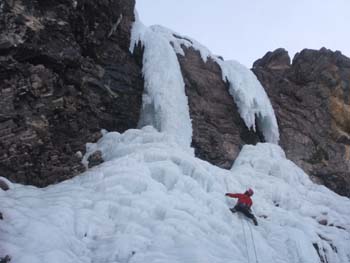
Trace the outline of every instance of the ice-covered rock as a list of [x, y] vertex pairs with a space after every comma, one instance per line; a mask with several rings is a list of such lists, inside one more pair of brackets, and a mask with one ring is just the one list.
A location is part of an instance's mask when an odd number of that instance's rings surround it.
[[268, 52], [265, 56], [254, 63], [253, 70], [266, 89], [273, 105], [278, 119], [281, 137], [280, 144], [287, 153], [287, 157], [292, 160], [305, 170], [314, 179], [340, 194], [350, 198], [350, 106], [349, 102], [350, 86], [350, 58], [343, 55], [338, 51], [334, 52], [323, 48], [319, 50], [305, 49], [296, 55], [290, 64], [288, 52], [282, 49], [278, 49], [272, 52]]

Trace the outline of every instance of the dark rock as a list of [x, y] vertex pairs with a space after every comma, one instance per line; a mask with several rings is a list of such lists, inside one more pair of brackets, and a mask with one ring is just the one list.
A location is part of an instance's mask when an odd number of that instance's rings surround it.
[[41, 0], [35, 1], [6, 0], [0, 13], [0, 174], [14, 182], [43, 186], [61, 181], [71, 177], [84, 170], [81, 159], [75, 152], [84, 152], [86, 142], [92, 142], [99, 138], [101, 129], [112, 130], [120, 132], [136, 127], [138, 121], [143, 89], [143, 81], [138, 56], [132, 56], [129, 51], [131, 25], [134, 20], [134, 1], [124, 0], [99, 1], [79, 0], [77, 2], [60, 0], [48, 1]]
[[280, 144], [285, 151], [288, 158], [292, 160], [306, 171], [314, 181], [321, 183], [338, 193], [342, 195], [350, 197], [350, 63], [350, 59], [344, 56], [339, 52], [334, 52], [324, 48], [318, 51], [305, 49], [294, 57], [292, 64], [288, 65], [285, 52], [280, 49], [275, 52], [270, 52], [263, 58], [254, 63], [254, 72], [267, 91], [278, 119], [280, 131]]
[[9, 263], [11, 261], [11, 257], [7, 255], [5, 257], [1, 258], [0, 259], [0, 263]]
[[89, 156], [88, 161], [88, 168], [90, 168], [100, 164], [104, 162], [104, 161], [102, 157], [102, 152], [98, 150], [99, 151], [95, 151], [92, 155]]
[[273, 52], [269, 52], [262, 58], [253, 63], [253, 68], [261, 67], [265, 67], [270, 68], [276, 70], [281, 69], [285, 69], [289, 67], [290, 67], [291, 61], [287, 51], [285, 49], [279, 48], [281, 49], [278, 49]]
[[319, 224], [324, 225], [326, 226], [328, 223], [327, 219], [322, 219], [318, 221]]
[[8, 184], [4, 181], [0, 179], [0, 188], [5, 191], [9, 190], [9, 188]]
[[326, 252], [324, 248], [322, 248], [322, 251], [319, 247], [317, 243], [313, 243], [313, 247], [314, 247], [319, 257], [321, 263], [328, 263], [327, 257], [323, 256], [327, 254], [324, 252]]
[[190, 116], [192, 120], [193, 132], [192, 146], [194, 147], [196, 156], [200, 158], [208, 161], [223, 168], [231, 168], [231, 167], [241, 148], [245, 144], [254, 144], [260, 140], [258, 135], [253, 132], [248, 130], [240, 116], [236, 106], [232, 97], [228, 91], [228, 84], [223, 81], [220, 67], [210, 58], [204, 63], [199, 53], [192, 49], [185, 49], [185, 56], [178, 55], [185, 84], [186, 93], [188, 97], [190, 110]]
[[1, 212], [0, 213], [0, 220], [3, 220], [3, 216]]

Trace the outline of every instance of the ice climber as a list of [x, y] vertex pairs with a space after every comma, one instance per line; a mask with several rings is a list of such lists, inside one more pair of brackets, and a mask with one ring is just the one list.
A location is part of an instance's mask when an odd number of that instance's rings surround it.
[[245, 216], [253, 220], [254, 224], [257, 225], [258, 225], [258, 223], [256, 217], [252, 214], [251, 209], [251, 207], [253, 203], [251, 197], [254, 193], [252, 189], [248, 189], [244, 194], [236, 193], [227, 193], [224, 195], [233, 198], [238, 198], [237, 204], [236, 204], [234, 208], [230, 208], [230, 209], [232, 213], [239, 212], [243, 213]]

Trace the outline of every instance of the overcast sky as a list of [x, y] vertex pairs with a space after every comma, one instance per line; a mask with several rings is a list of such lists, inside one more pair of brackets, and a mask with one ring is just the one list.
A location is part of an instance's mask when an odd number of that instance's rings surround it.
[[234, 59], [251, 68], [253, 62], [264, 55], [268, 51], [281, 47], [287, 49], [291, 57], [297, 52], [305, 48], [319, 49], [324, 46], [333, 50], [339, 50], [350, 58], [350, 0], [215, 0], [136, 0], [136, 6], [142, 22], [147, 25], [158, 24], [165, 26], [181, 34], [192, 37], [210, 49], [214, 54], [221, 55], [226, 59]]

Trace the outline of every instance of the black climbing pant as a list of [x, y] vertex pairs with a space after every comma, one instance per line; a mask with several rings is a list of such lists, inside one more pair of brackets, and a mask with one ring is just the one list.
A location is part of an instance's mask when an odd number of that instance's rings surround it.
[[253, 220], [254, 224], [257, 225], [258, 225], [256, 217], [252, 214], [249, 207], [243, 204], [238, 203], [233, 209], [230, 210], [233, 212], [237, 212], [235, 211], [243, 213], [245, 216]]

